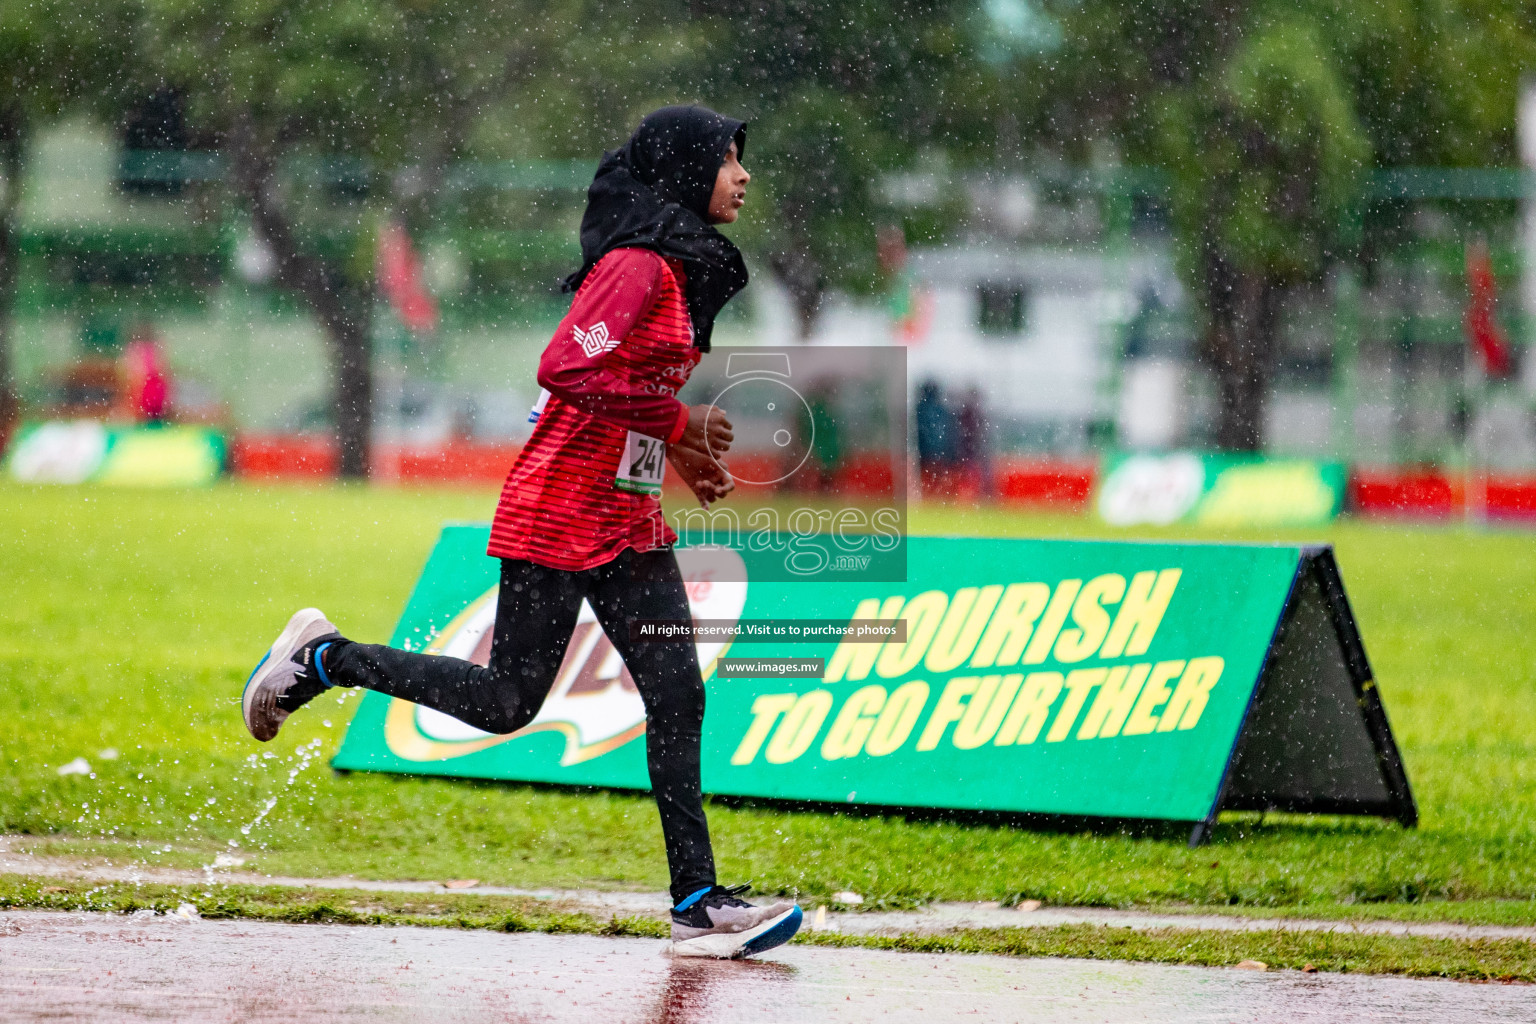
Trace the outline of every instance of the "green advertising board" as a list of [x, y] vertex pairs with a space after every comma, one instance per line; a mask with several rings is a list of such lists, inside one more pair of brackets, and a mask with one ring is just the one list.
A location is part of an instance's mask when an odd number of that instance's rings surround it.
[[23, 424], [7, 455], [5, 467], [12, 478], [23, 483], [98, 484], [141, 487], [179, 487], [214, 483], [222, 469], [226, 446], [221, 434], [211, 429], [192, 425], [121, 425], [86, 419]]
[[[709, 692], [702, 771], [706, 793], [825, 803], [1192, 822], [1195, 842], [1222, 808], [1261, 808], [1370, 814], [1414, 822], [1414, 803], [1329, 549], [1286, 546], [917, 538], [910, 538], [908, 583], [753, 582], [752, 552], [721, 548], [679, 549], [695, 621], [755, 628], [729, 641], [697, 641]], [[518, 734], [491, 736], [437, 712], [374, 693], [365, 694], [334, 763], [337, 768], [645, 789], [644, 707], [613, 648], [585, 607], [556, 682], [539, 716]], [[485, 661], [489, 647], [499, 563], [485, 555], [486, 526], [445, 527], [392, 638], [394, 646]], [[903, 621], [905, 641], [797, 640], [773, 623]], [[820, 678], [725, 678], [719, 666], [775, 659], [822, 659]]]
[[1128, 526], [1144, 524], [1165, 525], [1182, 522], [1213, 526], [1316, 526], [1336, 518], [1344, 499], [1347, 473], [1344, 463], [1265, 456], [1176, 452], [1165, 454], [1122, 454], [1108, 458], [1103, 467], [1096, 505], [1101, 519], [1113, 525]]

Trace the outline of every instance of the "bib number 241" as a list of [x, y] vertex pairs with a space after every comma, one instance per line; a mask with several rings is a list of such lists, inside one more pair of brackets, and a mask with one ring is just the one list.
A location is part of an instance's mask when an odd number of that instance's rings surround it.
[[624, 454], [618, 467], [615, 479], [615, 488], [632, 493], [660, 496], [665, 467], [665, 442], [633, 431], [629, 431]]

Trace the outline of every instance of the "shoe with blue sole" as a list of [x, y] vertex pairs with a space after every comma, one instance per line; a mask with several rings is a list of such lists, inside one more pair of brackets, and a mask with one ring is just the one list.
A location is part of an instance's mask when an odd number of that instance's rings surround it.
[[791, 902], [779, 901], [767, 906], [755, 906], [738, 898], [748, 887], [744, 885], [730, 888], [715, 886], [695, 892], [673, 908], [671, 954], [733, 960], [759, 954], [788, 942], [799, 931], [803, 918], [802, 909]]
[[265, 742], [274, 738], [288, 716], [295, 710], [329, 687], [322, 665], [318, 664], [314, 654], [325, 642], [342, 639], [336, 628], [317, 608], [307, 608], [296, 613], [250, 675], [242, 697], [243, 716], [248, 729], [255, 738]]

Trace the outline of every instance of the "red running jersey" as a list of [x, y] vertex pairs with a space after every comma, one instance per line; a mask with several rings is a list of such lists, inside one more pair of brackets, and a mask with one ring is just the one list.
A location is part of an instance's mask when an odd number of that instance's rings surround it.
[[658, 496], [635, 492], [626, 452], [645, 451], [664, 461], [665, 444], [678, 440], [687, 422], [687, 407], [674, 397], [699, 360], [684, 295], [682, 266], [649, 250], [625, 247], [604, 255], [581, 285], [539, 363], [538, 382], [547, 393], [532, 433], [508, 474], [493, 521], [488, 553], [493, 557], [522, 559], [553, 568], [576, 571], [604, 564], [628, 548], [644, 551], [673, 544], [677, 537], [664, 520]]

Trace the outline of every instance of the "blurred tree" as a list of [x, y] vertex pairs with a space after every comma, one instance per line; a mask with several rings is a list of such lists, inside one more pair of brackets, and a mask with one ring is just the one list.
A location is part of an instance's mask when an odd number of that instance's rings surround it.
[[1284, 287], [1317, 275], [1340, 253], [1338, 230], [1348, 203], [1358, 192], [1370, 149], [1337, 53], [1326, 44], [1314, 11], [1238, 2], [1210, 4], [1184, 0], [1107, 1], [1061, 12], [1069, 38], [1063, 61], [1074, 127], [1089, 137], [1112, 138], [1132, 163], [1158, 165], [1168, 173], [1173, 219], [1185, 271], [1205, 309], [1205, 352], [1218, 382], [1220, 411], [1215, 440], [1223, 449], [1250, 450], [1260, 448], [1266, 396], [1274, 355], [1278, 308]]
[[[445, 166], [463, 156], [479, 121], [552, 54], [544, 29], [561, 23], [550, 7], [534, 10], [495, 0], [143, 0], [147, 13], [139, 51], [167, 83], [186, 91], [194, 124], [222, 138], [229, 185], [249, 209], [254, 228], [275, 254], [278, 283], [298, 293], [321, 324], [331, 344], [335, 418], [342, 476], [359, 477], [368, 473], [373, 399], [370, 351], [375, 290], [373, 275], [374, 236], [381, 220], [394, 215], [419, 224], [443, 187]], [[350, 201], [321, 203], [293, 171], [299, 157], [321, 167], [321, 179], [346, 177]]]
[[137, 82], [126, 42], [135, 10], [130, 4], [107, 1], [87, 8], [62, 0], [0, 0], [0, 178], [4, 179], [0, 201], [0, 440], [6, 435], [19, 412], [13, 367], [13, 309], [17, 291], [20, 253], [17, 216], [22, 195], [22, 178], [29, 138], [36, 125], [74, 103], [112, 110], [122, 96], [134, 92]]
[[977, 9], [974, 0], [894, 0], [888, 4], [818, 3], [813, 0], [694, 0], [692, 8], [706, 30], [696, 80], [709, 100], [751, 120], [748, 162], [774, 209], [755, 243], [793, 299], [801, 334], [808, 334], [828, 286], [867, 290], [878, 279], [875, 259], [879, 177], [930, 150], [949, 145], [946, 88], [975, 56], [965, 33], [966, 19]]
[[1265, 402], [1274, 359], [1277, 310], [1285, 290], [1354, 255], [1348, 227], [1371, 165], [1491, 163], [1509, 157], [1518, 75], [1532, 63], [1531, 24], [1523, 6], [1503, 0], [1352, 0], [1346, 3], [1171, 0], [1083, 0], [1054, 8], [1066, 29], [1063, 51], [1030, 70], [1051, 76], [1054, 87], [1034, 105], [1035, 127], [1068, 150], [1112, 142], [1130, 163], [1162, 167], [1169, 175], [1171, 205], [1183, 266], [1205, 310], [1205, 352], [1219, 382], [1220, 412], [1216, 440], [1223, 449], [1252, 450], [1261, 447]]

